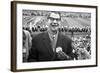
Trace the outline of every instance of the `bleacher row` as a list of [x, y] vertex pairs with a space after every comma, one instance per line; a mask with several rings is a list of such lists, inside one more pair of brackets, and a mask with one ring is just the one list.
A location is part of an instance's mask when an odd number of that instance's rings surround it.
[[[58, 29], [60, 33], [61, 32], [81, 32], [90, 33], [91, 32], [91, 28], [80, 28], [74, 27], [76, 28], [69, 28], [63, 27]], [[42, 27], [38, 26], [36, 27], [31, 27], [31, 29], [27, 27], [28, 28], [23, 28], [31, 32], [43, 32], [47, 31], [48, 28], [46, 27]]]

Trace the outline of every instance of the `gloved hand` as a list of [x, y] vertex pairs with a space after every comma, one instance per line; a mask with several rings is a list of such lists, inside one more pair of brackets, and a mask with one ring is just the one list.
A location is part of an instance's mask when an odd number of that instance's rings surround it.
[[69, 60], [70, 58], [67, 54], [63, 52], [61, 47], [57, 47], [59, 48], [56, 48], [57, 58], [61, 60]]

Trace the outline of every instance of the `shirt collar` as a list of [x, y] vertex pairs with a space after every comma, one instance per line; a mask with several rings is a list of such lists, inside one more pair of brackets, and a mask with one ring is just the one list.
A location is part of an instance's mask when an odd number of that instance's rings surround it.
[[56, 40], [58, 37], [58, 31], [57, 34], [53, 34], [49, 32], [48, 33], [50, 40], [53, 40], [52, 37], [55, 37]]

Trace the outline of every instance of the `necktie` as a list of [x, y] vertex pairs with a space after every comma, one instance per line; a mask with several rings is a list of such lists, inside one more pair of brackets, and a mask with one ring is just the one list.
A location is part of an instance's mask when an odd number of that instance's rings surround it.
[[52, 46], [54, 52], [55, 50], [56, 43], [55, 40], [55, 36], [52, 36]]

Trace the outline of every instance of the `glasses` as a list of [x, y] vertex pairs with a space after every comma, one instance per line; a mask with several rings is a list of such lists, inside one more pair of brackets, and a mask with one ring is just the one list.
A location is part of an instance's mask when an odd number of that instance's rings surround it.
[[50, 19], [52, 21], [57, 20], [55, 21], [60, 21], [61, 19], [62, 18], [58, 18], [48, 17], [48, 19]]

